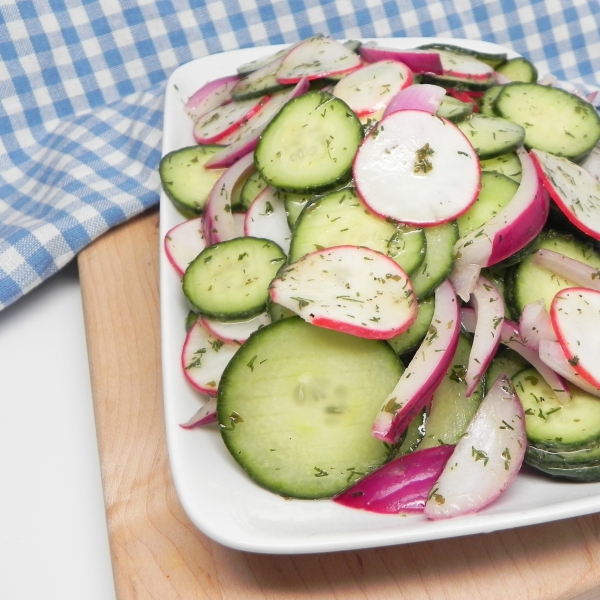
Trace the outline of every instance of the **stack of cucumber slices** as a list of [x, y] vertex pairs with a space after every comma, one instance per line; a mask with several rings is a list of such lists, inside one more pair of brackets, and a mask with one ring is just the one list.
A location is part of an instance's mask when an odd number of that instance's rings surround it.
[[349, 507], [384, 513], [418, 512], [434, 520], [480, 511], [511, 484], [524, 463], [551, 476], [574, 481], [600, 481], [600, 345], [594, 332], [600, 329], [600, 190], [598, 167], [600, 117], [589, 98], [538, 82], [537, 69], [527, 60], [435, 43], [404, 50], [316, 35], [200, 87], [184, 104], [197, 144], [165, 154], [160, 164], [161, 185], [182, 216], [164, 239], [164, 251], [180, 278], [190, 309], [181, 357], [182, 373], [205, 401], [184, 428], [216, 423], [233, 459], [260, 485], [284, 497], [307, 499], [327, 498]]

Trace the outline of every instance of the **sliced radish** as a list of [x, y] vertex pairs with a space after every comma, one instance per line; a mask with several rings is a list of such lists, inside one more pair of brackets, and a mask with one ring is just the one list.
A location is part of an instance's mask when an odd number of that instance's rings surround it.
[[541, 183], [531, 159], [523, 148], [518, 148], [517, 152], [521, 162], [522, 176], [518, 189], [511, 201], [493, 217], [478, 228], [458, 240], [455, 246], [456, 261], [451, 278], [460, 297], [466, 301], [472, 291], [481, 267], [495, 265], [524, 247], [538, 235], [546, 222], [549, 212], [549, 198]]
[[494, 80], [496, 73], [492, 67], [474, 57], [464, 54], [459, 54], [442, 50], [434, 50], [430, 52], [438, 53], [442, 63], [443, 75], [469, 80], [481, 81]]
[[431, 225], [444, 223], [452, 220], [464, 213], [476, 200], [480, 187], [480, 166], [476, 153], [469, 141], [459, 129], [449, 121], [423, 111], [411, 110], [401, 110], [388, 115], [370, 132], [359, 148], [354, 161], [353, 172], [358, 192], [368, 206], [379, 215], [412, 225]]
[[266, 313], [263, 313], [251, 319], [245, 321], [231, 322], [218, 321], [202, 316], [200, 318], [204, 327], [214, 336], [224, 341], [241, 344], [247, 340], [250, 335], [262, 327], [270, 323], [272, 318]]
[[413, 75], [409, 68], [403, 63], [391, 60], [377, 62], [361, 67], [343, 78], [335, 85], [332, 91], [333, 95], [345, 101], [352, 110], [360, 117], [375, 113], [384, 109], [393, 97], [401, 90], [411, 85], [413, 81]]
[[437, 111], [447, 91], [442, 87], [430, 84], [416, 84], [405, 88], [398, 93], [388, 104], [383, 113], [383, 118], [392, 113], [401, 110], [419, 110], [433, 114]]
[[457, 299], [452, 284], [446, 280], [435, 290], [435, 308], [430, 327], [423, 341], [401, 377], [397, 385], [388, 396], [376, 418], [372, 430], [375, 437], [389, 443], [395, 443], [413, 418], [429, 401], [433, 392], [440, 383], [452, 361], [458, 342], [460, 330], [460, 322]]
[[[571, 396], [567, 386], [563, 379], [552, 369], [541, 360], [538, 353], [528, 348], [520, 337], [519, 326], [511, 320], [504, 319], [501, 329], [501, 343], [505, 346], [515, 351], [531, 364], [538, 372], [555, 393], [560, 403], [563, 404], [569, 401]], [[460, 312], [461, 325], [466, 332], [474, 333], [476, 325], [476, 318], [475, 311], [470, 308], [462, 308]]]
[[187, 379], [195, 388], [204, 393], [212, 396], [216, 395], [219, 381], [224, 369], [239, 347], [239, 344], [226, 342], [211, 335], [199, 318], [188, 331], [184, 344], [181, 357], [181, 362], [184, 374]]
[[191, 429], [213, 423], [217, 421], [217, 397], [212, 397], [207, 400], [207, 402], [186, 422], [179, 425], [185, 429]]
[[450, 445], [446, 446], [442, 445], [413, 452], [393, 460], [366, 476], [333, 499], [337, 503], [353, 508], [366, 510], [370, 512], [389, 514], [422, 512], [432, 486], [440, 475], [454, 448]]
[[557, 156], [534, 148], [531, 152], [533, 160], [544, 185], [557, 205], [568, 219], [581, 230], [595, 239], [600, 241], [600, 184], [588, 171], [564, 157]]
[[234, 137], [230, 141], [229, 146], [214, 154], [204, 165], [208, 168], [219, 168], [228, 167], [245, 155], [254, 150], [260, 136], [275, 114], [290, 100], [306, 92], [309, 88], [309, 83], [307, 79], [303, 79], [289, 92], [274, 94], [269, 102], [245, 124], [238, 129]]
[[536, 352], [539, 352], [540, 341], [545, 340], [556, 341], [556, 335], [552, 326], [550, 315], [546, 308], [544, 299], [524, 305], [519, 322], [519, 332], [522, 340], [526, 347]]
[[504, 318], [504, 302], [501, 294], [495, 286], [487, 279], [480, 276], [470, 299], [476, 314], [476, 324], [472, 348], [470, 353], [466, 376], [467, 384], [466, 397], [470, 396], [477, 387], [487, 368], [494, 357], [501, 338], [501, 329]]
[[596, 181], [600, 182], [600, 144], [597, 144], [582, 162], [580, 162], [580, 166], [593, 176], [596, 180]]
[[433, 486], [423, 512], [427, 517], [435, 520], [473, 513], [487, 506], [507, 489], [518, 473], [523, 462], [527, 445], [524, 409], [507, 375], [500, 375], [478, 408], [463, 437], [459, 440], [440, 477]]
[[210, 245], [238, 237], [231, 206], [233, 191], [236, 183], [254, 168], [254, 156], [250, 153], [240, 159], [225, 171], [213, 186], [204, 210], [204, 235], [207, 245]]
[[167, 232], [164, 242], [165, 251], [168, 259], [179, 275], [182, 275], [189, 264], [206, 246], [203, 230], [203, 217], [199, 217], [182, 222]]
[[237, 84], [240, 80], [240, 76], [227, 76], [209, 82], [197, 90], [187, 101], [184, 106], [186, 113], [191, 117], [194, 122], [207, 113], [231, 101], [231, 91]]
[[279, 245], [285, 253], [289, 253], [291, 234], [284, 202], [281, 196], [281, 192], [270, 186], [268, 186], [257, 195], [246, 212], [244, 223], [244, 234], [248, 236], [270, 239]]
[[600, 326], [600, 291], [578, 287], [563, 289], [556, 294], [551, 304], [550, 311], [551, 320], [559, 342], [567, 360], [581, 377], [595, 387], [600, 387], [600, 346], [597, 337]]
[[277, 73], [277, 79], [282, 83], [287, 84], [296, 83], [305, 77], [311, 80], [346, 74], [362, 66], [361, 58], [354, 52], [339, 42], [327, 37], [314, 36], [296, 45], [286, 54]]
[[414, 73], [421, 74], [426, 73], [439, 74], [443, 74], [443, 68], [440, 57], [438, 53], [418, 49], [404, 50], [380, 47], [370, 41], [361, 46], [359, 51], [362, 58], [366, 61], [370, 63], [383, 60], [394, 60], [402, 62], [408, 66]]
[[407, 329], [416, 319], [418, 307], [410, 282], [405, 272], [389, 257], [367, 248], [352, 246], [338, 246], [313, 252], [285, 268], [281, 274], [272, 282], [270, 292], [272, 301], [293, 311], [306, 321], [315, 325], [348, 333], [364, 338], [377, 339], [387, 339]]
[[560, 253], [545, 249], [540, 249], [534, 255], [532, 261], [535, 265], [546, 269], [574, 283], [578, 286], [594, 289], [600, 291], [600, 269], [592, 267], [589, 265]]
[[220, 143], [221, 139], [235, 131], [263, 107], [270, 100], [269, 96], [261, 97], [243, 101], [231, 102], [223, 106], [218, 107], [203, 115], [196, 121], [193, 132], [196, 142], [200, 144], [207, 144]]
[[597, 397], [600, 397], [600, 388], [593, 386], [580, 376], [566, 357], [558, 341], [553, 341], [544, 339], [540, 341], [539, 350], [539, 357], [545, 364], [559, 375], [576, 386]]

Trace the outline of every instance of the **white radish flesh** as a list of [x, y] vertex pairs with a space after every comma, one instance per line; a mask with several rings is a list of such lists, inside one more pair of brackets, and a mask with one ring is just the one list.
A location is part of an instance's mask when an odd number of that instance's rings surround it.
[[164, 242], [165, 251], [168, 259], [179, 275], [182, 275], [189, 264], [206, 246], [203, 230], [203, 217], [199, 217], [182, 222], [167, 232]]
[[434, 225], [451, 221], [466, 211], [476, 200], [480, 187], [480, 170], [479, 161], [471, 144], [461, 131], [450, 122], [435, 115], [416, 110], [402, 110], [390, 114], [374, 128], [360, 146], [354, 161], [353, 172], [358, 192], [368, 206], [376, 213], [386, 218], [413, 225]]
[[581, 377], [595, 387], [600, 387], [600, 347], [597, 336], [600, 329], [600, 292], [586, 288], [565, 288], [556, 294], [551, 304], [550, 315], [558, 340], [567, 360]]
[[188, 331], [184, 344], [181, 357], [181, 363], [184, 374], [187, 379], [195, 388], [204, 393], [212, 396], [216, 395], [219, 381], [224, 369], [239, 347], [239, 344], [227, 342], [213, 336], [203, 325], [199, 318]]
[[564, 157], [556, 156], [540, 150], [534, 149], [531, 153], [543, 183], [557, 205], [568, 219], [582, 231], [595, 239], [600, 241], [600, 184], [588, 171]]
[[430, 327], [423, 341], [392, 392], [389, 394], [376, 417], [372, 430], [375, 437], [389, 443], [395, 443], [413, 418], [427, 403], [449, 367], [454, 356], [458, 342], [460, 330], [460, 322], [457, 299], [452, 284], [446, 281], [435, 290], [435, 308]]
[[306, 321], [315, 325], [348, 333], [361, 337], [373, 339], [388, 339], [410, 327], [417, 315], [418, 305], [406, 273], [389, 257], [367, 248], [354, 246], [338, 246], [311, 253], [285, 268], [281, 274], [272, 281], [270, 292], [272, 301], [293, 311]]
[[523, 462], [527, 445], [525, 417], [521, 403], [507, 375], [500, 375], [482, 402], [466, 431], [457, 444], [438, 481], [434, 484], [424, 511], [427, 517], [435, 520], [473, 513], [485, 507], [504, 492], [515, 478]]
[[283, 59], [280, 67], [277, 72], [277, 79], [282, 83], [287, 84], [296, 83], [301, 79], [305, 77], [311, 80], [348, 73], [360, 67], [362, 62], [359, 56], [339, 42], [327, 37], [315, 36], [300, 43], [290, 50]]
[[245, 342], [252, 333], [271, 322], [271, 319], [267, 313], [263, 313], [251, 319], [245, 321], [231, 322], [218, 321], [202, 316], [201, 319], [203, 325], [212, 335], [224, 341], [240, 344]]
[[413, 74], [407, 66], [397, 61], [388, 60], [374, 63], [364, 66], [341, 79], [333, 89], [332, 94], [341, 99], [360, 117], [375, 113], [384, 109], [393, 97], [401, 90], [412, 84], [413, 80]]
[[600, 388], [593, 386], [580, 376], [566, 358], [562, 349], [558, 341], [544, 340], [540, 340], [539, 351], [539, 356], [543, 363], [562, 377], [576, 386], [589, 393], [600, 398]]
[[269, 100], [269, 96], [243, 101], [233, 102], [217, 108], [205, 114], [196, 121], [193, 132], [195, 140], [200, 144], [207, 144], [220, 143], [221, 139], [235, 131], [263, 107]]

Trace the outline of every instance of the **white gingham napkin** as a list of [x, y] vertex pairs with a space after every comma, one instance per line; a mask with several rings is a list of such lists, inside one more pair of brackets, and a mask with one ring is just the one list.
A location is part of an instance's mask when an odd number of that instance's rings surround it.
[[245, 47], [293, 42], [319, 32], [337, 38], [423, 36], [459, 37], [485, 40], [505, 45], [530, 58], [545, 72], [578, 84], [600, 85], [600, 4], [598, 0], [496, 0], [492, 1], [440, 0], [0, 0], [0, 309], [7, 306], [61, 268], [98, 235], [158, 202], [160, 186], [157, 171], [160, 153], [164, 83], [176, 66], [208, 54]]

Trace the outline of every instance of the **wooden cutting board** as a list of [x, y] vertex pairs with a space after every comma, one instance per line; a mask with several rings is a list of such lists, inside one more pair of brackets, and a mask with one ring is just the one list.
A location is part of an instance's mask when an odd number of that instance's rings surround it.
[[107, 519], [116, 590], [119, 600], [221, 599], [228, 600], [265, 599], [421, 600], [486, 599], [590, 600], [600, 598], [600, 517], [596, 515], [489, 534], [378, 549], [317, 555], [275, 556], [245, 553], [227, 548], [207, 538], [191, 524], [179, 504], [170, 475], [165, 439], [161, 384], [158, 273], [158, 211], [152, 210], [101, 237], [78, 256]]

